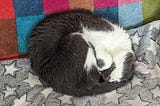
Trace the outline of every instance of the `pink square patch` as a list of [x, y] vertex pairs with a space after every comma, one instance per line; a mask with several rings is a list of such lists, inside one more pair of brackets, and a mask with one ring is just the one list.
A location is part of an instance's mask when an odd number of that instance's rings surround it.
[[142, 1], [143, 0], [119, 0], [118, 3], [119, 5], [128, 4], [130, 3]]
[[94, 0], [94, 9], [106, 8], [107, 7], [117, 6], [118, 4], [118, 0]]
[[47, 14], [55, 13], [58, 12], [62, 11], [70, 9], [69, 8], [69, 1], [67, 0], [43, 0], [44, 13]]

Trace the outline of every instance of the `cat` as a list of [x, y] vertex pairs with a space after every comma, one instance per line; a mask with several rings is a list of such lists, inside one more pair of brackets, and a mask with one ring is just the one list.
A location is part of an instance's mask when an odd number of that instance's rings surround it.
[[70, 10], [49, 15], [44, 18], [34, 29], [31, 35], [28, 48], [31, 62], [31, 66], [34, 72], [55, 91], [61, 93], [79, 97], [82, 96], [86, 96], [104, 93], [109, 92], [125, 85], [130, 82], [133, 78], [134, 74], [134, 64], [136, 60], [132, 47], [131, 40], [129, 36], [124, 29], [115, 24], [110, 21], [94, 15], [91, 11], [82, 9], [78, 9], [74, 10]]

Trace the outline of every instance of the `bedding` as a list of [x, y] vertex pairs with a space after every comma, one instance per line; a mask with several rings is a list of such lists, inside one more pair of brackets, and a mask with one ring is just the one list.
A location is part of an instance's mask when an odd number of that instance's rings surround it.
[[131, 82], [125, 86], [111, 92], [99, 95], [80, 97], [73, 97], [68, 95], [64, 95], [56, 92], [46, 84], [39, 79], [32, 71], [30, 67], [30, 63], [28, 58], [15, 59], [2, 61], [0, 63], [0, 106], [160, 106], [160, 49], [160, 20], [158, 20], [150, 23], [137, 28], [134, 28], [127, 31], [130, 35], [133, 43], [133, 48], [138, 60], [143, 62], [147, 64], [149, 68], [148, 67], [149, 74], [145, 75], [137, 72], [132, 82]]

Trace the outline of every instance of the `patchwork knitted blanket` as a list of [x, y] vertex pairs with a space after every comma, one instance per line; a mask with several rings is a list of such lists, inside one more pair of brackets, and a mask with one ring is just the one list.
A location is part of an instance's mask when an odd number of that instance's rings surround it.
[[10, 59], [25, 55], [26, 52], [27, 54], [27, 42], [31, 32], [35, 25], [40, 21], [47, 15], [53, 13], [71, 9], [79, 8], [83, 8], [91, 10], [95, 15], [100, 16], [113, 21], [126, 28], [132, 28], [148, 22], [153, 20], [160, 19], [160, 0], [0, 0], [0, 60]]
[[160, 106], [160, 49], [160, 20], [159, 20], [140, 27], [135, 29], [132, 29], [127, 31], [131, 36], [133, 44], [133, 48], [137, 57], [139, 61], [145, 62], [148, 65], [150, 73], [146, 75], [141, 74], [137, 72], [132, 82], [131, 82], [125, 86], [111, 92], [99, 95], [80, 97], [74, 97], [66, 95], [61, 94], [53, 91], [51, 87], [46, 87], [32, 71], [30, 67], [29, 59], [27, 58], [13, 60], [1, 61], [0, 64], [0, 106]]

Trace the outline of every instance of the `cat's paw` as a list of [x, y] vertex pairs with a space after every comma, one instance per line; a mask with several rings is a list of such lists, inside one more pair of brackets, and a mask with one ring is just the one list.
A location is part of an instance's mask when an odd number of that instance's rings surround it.
[[113, 62], [111, 61], [106, 62], [102, 59], [101, 58], [97, 60], [97, 64], [98, 68], [99, 71], [103, 71], [109, 69], [111, 66]]
[[121, 82], [122, 80], [123, 75], [122, 74], [120, 71], [116, 70], [114, 70], [110, 75], [109, 83], [110, 82]]
[[103, 71], [109, 69], [113, 63], [112, 57], [111, 57], [108, 55], [104, 55], [103, 58], [98, 58], [97, 61], [98, 70], [101, 71]]
[[97, 60], [97, 64], [98, 68], [99, 71], [103, 71], [110, 68], [113, 62], [112, 55], [111, 57], [110, 53], [107, 52], [103, 46], [99, 46], [101, 47], [95, 47], [96, 56]]
[[121, 82], [121, 78], [116, 77], [118, 78], [113, 78], [113, 77], [109, 79], [109, 82]]

